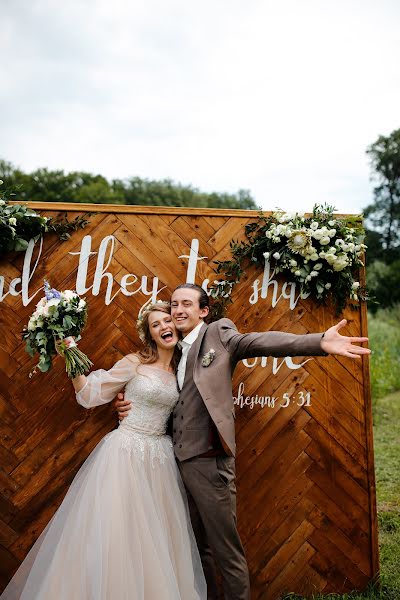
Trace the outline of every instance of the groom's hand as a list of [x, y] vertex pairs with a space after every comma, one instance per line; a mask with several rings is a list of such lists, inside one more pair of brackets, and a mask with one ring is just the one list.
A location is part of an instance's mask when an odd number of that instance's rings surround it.
[[353, 337], [343, 336], [339, 334], [339, 330], [343, 328], [346, 324], [348, 322], [344, 319], [326, 331], [321, 341], [321, 349], [329, 354], [334, 354], [354, 358], [361, 358], [362, 355], [366, 355], [371, 353], [370, 349], [354, 345], [359, 343], [368, 342], [368, 337]]
[[118, 392], [117, 398], [115, 401], [115, 406], [117, 410], [118, 414], [118, 417], [120, 421], [124, 419], [128, 415], [130, 410], [131, 410], [131, 402], [127, 400], [124, 399], [124, 393], [120, 392], [119, 394]]

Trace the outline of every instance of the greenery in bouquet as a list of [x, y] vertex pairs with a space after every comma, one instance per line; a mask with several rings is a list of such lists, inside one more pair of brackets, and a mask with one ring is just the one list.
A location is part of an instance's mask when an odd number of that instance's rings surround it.
[[59, 291], [51, 287], [46, 280], [44, 285], [45, 295], [38, 303], [35, 309], [22, 333], [23, 338], [26, 342], [26, 350], [32, 357], [39, 354], [39, 360], [34, 370], [30, 374], [30, 378], [36, 371], [36, 367], [43, 372], [47, 372], [52, 366], [52, 360], [58, 354], [64, 357], [68, 377], [73, 378], [88, 371], [92, 365], [88, 357], [78, 349], [76, 343], [81, 337], [81, 332], [87, 322], [87, 302], [72, 290]]
[[231, 241], [231, 260], [217, 262], [216, 272], [225, 274], [226, 279], [218, 283], [211, 293], [216, 302], [226, 306], [235, 284], [239, 282], [243, 272], [243, 262], [247, 259], [263, 268], [266, 260], [270, 261], [274, 274], [282, 273], [286, 279], [298, 283], [302, 298], [310, 296], [320, 303], [324, 303], [330, 298], [336, 307], [336, 312], [340, 313], [349, 301], [367, 300], [366, 289], [359, 284], [358, 277], [359, 269], [363, 264], [363, 257], [366, 246], [363, 242], [365, 233], [360, 221], [360, 217], [339, 217], [334, 215], [334, 207], [327, 205], [315, 205], [312, 215], [306, 217], [300, 212], [290, 213], [278, 210], [268, 217], [261, 213], [257, 221], [245, 226], [246, 241]]
[[8, 189], [4, 188], [4, 182], [0, 179], [0, 257], [11, 251], [24, 251], [28, 246], [30, 239], [38, 240], [44, 233], [56, 233], [61, 240], [67, 240], [70, 236], [70, 232], [86, 226], [89, 221], [82, 216], [78, 216], [72, 221], [68, 221], [66, 215], [60, 217], [56, 219], [49, 217], [42, 216], [36, 211], [29, 208], [25, 205], [10, 203], [10, 201], [16, 193]]

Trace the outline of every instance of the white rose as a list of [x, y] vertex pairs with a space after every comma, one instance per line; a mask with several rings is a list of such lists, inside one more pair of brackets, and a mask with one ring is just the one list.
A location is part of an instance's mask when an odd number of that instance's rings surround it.
[[330, 243], [330, 238], [327, 236], [325, 236], [320, 239], [320, 243], [323, 245], [325, 245], [329, 243]]
[[17, 222], [16, 218], [12, 217], [10, 219], [9, 217], [8, 223], [11, 225], [15, 226], [17, 223]]
[[84, 300], [80, 299], [78, 305], [78, 311], [79, 311], [83, 310], [86, 306], [86, 302]]
[[45, 313], [44, 308], [45, 310], [45, 306], [44, 304], [40, 305], [38, 304], [35, 312], [37, 316], [43, 316]]
[[73, 298], [77, 297], [77, 295], [74, 291], [70, 290], [65, 290], [62, 294], [63, 297], [67, 300], [72, 300]]
[[296, 270], [294, 274], [298, 277], [301, 275], [301, 271], [300, 270]]
[[290, 265], [294, 267], [295, 266], [297, 266], [297, 261], [295, 259], [291, 259], [290, 261]]
[[36, 320], [35, 319], [31, 317], [29, 320], [28, 325], [28, 330], [31, 331], [35, 330], [37, 326]]
[[333, 266], [334, 271], [340, 271], [344, 269], [347, 265], [347, 260], [342, 258], [337, 260], [336, 260]]
[[6, 203], [4, 200], [0, 199], [0, 206], [7, 204]]
[[334, 229], [330, 229], [328, 232], [329, 237], [334, 237], [336, 233], [336, 229], [332, 228]]
[[319, 223], [315, 221], [313, 221], [312, 223], [311, 221], [310, 228], [314, 231], [316, 231], [318, 228], [319, 227]]
[[332, 220], [328, 222], [328, 224], [330, 227], [334, 227], [336, 223], [336, 221], [334, 220]]
[[311, 279], [311, 275], [307, 275], [305, 279], [305, 281], [310, 281]]
[[322, 230], [318, 229], [314, 231], [312, 235], [316, 240], [320, 240], [323, 236]]
[[47, 304], [47, 306], [48, 308], [52, 306], [56, 306], [60, 303], [60, 299], [56, 298], [52, 298], [54, 299], [49, 300]]
[[330, 254], [336, 254], [336, 250], [337, 251], [335, 247], [329, 247], [327, 251], [326, 252]]
[[318, 274], [318, 271], [312, 270], [314, 271], [311, 271], [310, 275], [312, 276], [310, 277], [314, 277], [318, 276], [319, 272]]
[[331, 287], [331, 282], [330, 284], [329, 282], [325, 284], [325, 288], [328, 289], [332, 288]]
[[355, 244], [353, 243], [349, 243], [348, 245], [348, 249], [352, 252], [353, 252], [355, 248]]
[[270, 253], [268, 252], [264, 252], [263, 255], [264, 259], [267, 260], [269, 259]]
[[273, 255], [273, 258], [277, 260], [281, 259], [280, 258], [280, 254], [279, 252], [275, 252]]

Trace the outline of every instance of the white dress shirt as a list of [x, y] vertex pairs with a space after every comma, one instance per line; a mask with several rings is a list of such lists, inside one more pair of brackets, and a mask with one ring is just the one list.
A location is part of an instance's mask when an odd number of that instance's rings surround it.
[[178, 343], [182, 350], [182, 355], [180, 361], [178, 365], [177, 374], [177, 378], [179, 389], [181, 390], [183, 386], [185, 377], [186, 367], [188, 354], [192, 345], [196, 340], [204, 323], [202, 320], [197, 326]]

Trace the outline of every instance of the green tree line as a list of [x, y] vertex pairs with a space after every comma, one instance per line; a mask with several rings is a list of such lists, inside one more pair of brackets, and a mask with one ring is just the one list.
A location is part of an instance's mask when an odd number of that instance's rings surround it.
[[375, 297], [376, 303], [370, 303], [370, 308], [374, 313], [378, 308], [392, 307], [400, 303], [400, 156], [400, 129], [396, 129], [388, 136], [381, 135], [367, 150], [367, 154], [370, 160], [372, 179], [375, 184], [373, 195], [373, 202], [364, 209], [366, 232], [367, 256], [367, 282], [371, 295]]
[[182, 185], [169, 179], [159, 180], [152, 180], [133, 177], [126, 179], [114, 179], [109, 181], [101, 175], [94, 175], [87, 172], [75, 171], [67, 173], [61, 170], [52, 171], [45, 168], [38, 169], [30, 173], [26, 173], [4, 160], [0, 160], [0, 177], [7, 187], [18, 190], [14, 200], [22, 201], [67, 202], [130, 205], [142, 205], [211, 208], [244, 209], [259, 209], [248, 190], [241, 189], [235, 194], [213, 192], [209, 193], [203, 192], [189, 185]]

